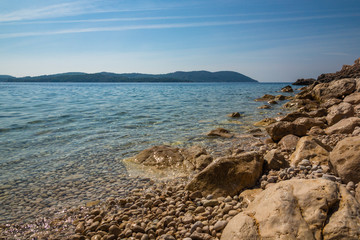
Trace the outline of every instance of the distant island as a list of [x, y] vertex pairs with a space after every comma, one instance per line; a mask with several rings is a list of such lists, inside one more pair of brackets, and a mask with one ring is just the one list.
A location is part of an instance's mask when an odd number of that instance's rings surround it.
[[152, 74], [130, 73], [125, 73], [121, 74], [105, 72], [95, 73], [90, 74], [79, 72], [73, 72], [49, 75], [45, 75], [30, 77], [21, 77], [19, 78], [7, 75], [0, 75], [0, 82], [259, 82], [238, 72], [228, 71], [211, 72], [207, 71], [192, 71], [188, 72], [178, 71], [177, 72], [165, 74]]

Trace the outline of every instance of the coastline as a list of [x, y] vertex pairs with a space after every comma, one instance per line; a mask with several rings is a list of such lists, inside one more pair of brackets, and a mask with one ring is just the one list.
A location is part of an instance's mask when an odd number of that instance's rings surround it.
[[[360, 236], [360, 190], [358, 184], [359, 174], [341, 169], [348, 167], [340, 157], [345, 154], [356, 164], [357, 148], [360, 144], [360, 79], [336, 79], [329, 83], [318, 83], [304, 88], [283, 105], [291, 112], [257, 124], [261, 126], [240, 135], [219, 130], [216, 136], [226, 140], [223, 145], [218, 145], [219, 150], [199, 149], [193, 151], [171, 147], [156, 149], [150, 149], [140, 164], [152, 166], [164, 171], [174, 168], [192, 166], [193, 170], [186, 177], [160, 181], [145, 177], [137, 177], [139, 186], [129, 191], [126, 197], [120, 198], [111, 197], [101, 202], [96, 202], [66, 210], [50, 219], [44, 219], [32, 225], [22, 226], [1, 226], [0, 236], [57, 239], [160, 239], [226, 239], [236, 235], [239, 239], [267, 237], [272, 240], [277, 233], [284, 237], [298, 239], [312, 237], [316, 239], [329, 239], [340, 236], [356, 239]], [[265, 95], [258, 101], [275, 101], [276, 96]], [[168, 157], [170, 152], [181, 159], [174, 162], [172, 157]], [[274, 221], [279, 221], [278, 227], [270, 223]], [[133, 160], [139, 161], [141, 152]], [[154, 163], [153, 156], [161, 160]], [[214, 160], [205, 161], [209, 155]], [[343, 151], [343, 145], [351, 150]], [[203, 164], [197, 165], [200, 158]], [[294, 223], [289, 224], [288, 219]], [[288, 230], [295, 228], [294, 232]]]

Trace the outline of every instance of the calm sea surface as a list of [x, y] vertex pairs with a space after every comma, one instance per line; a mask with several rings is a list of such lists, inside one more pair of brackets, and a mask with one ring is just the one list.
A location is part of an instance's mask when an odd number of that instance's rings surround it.
[[[94, 83], [0, 83], [0, 223], [27, 220], [37, 216], [43, 209], [54, 210], [74, 204], [78, 204], [124, 193], [120, 189], [137, 185], [138, 181], [129, 175], [121, 159], [132, 156], [144, 149], [154, 145], [165, 144], [184, 146], [195, 144], [208, 144], [213, 140], [206, 137], [205, 133], [217, 127], [223, 127], [232, 131], [241, 132], [249, 128], [253, 122], [278, 113], [282, 104], [277, 105], [274, 110], [262, 110], [257, 108], [265, 103], [253, 101], [266, 93], [275, 94], [286, 84], [250, 83]], [[225, 116], [232, 112], [242, 112], [244, 117], [234, 120]]]

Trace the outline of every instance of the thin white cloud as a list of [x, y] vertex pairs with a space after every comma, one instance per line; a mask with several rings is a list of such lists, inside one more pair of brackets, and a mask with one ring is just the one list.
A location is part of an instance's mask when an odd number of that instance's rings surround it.
[[[53, 31], [35, 32], [4, 33], [0, 35], [0, 39], [11, 38], [25, 37], [38, 36], [53, 35], [70, 34], [79, 33], [102, 32], [113, 32], [133, 30], [158, 29], [184, 28], [205, 27], [227, 26], [232, 25], [250, 24], [263, 23], [282, 22], [297, 21], [306, 21], [311, 20], [328, 18], [345, 17], [350, 15], [325, 15], [323, 16], [318, 16], [296, 17], [281, 18], [265, 19], [243, 20], [227, 21], [213, 21], [203, 22], [181, 23], [159, 24], [132, 25], [113, 27], [92, 27], [86, 28], [57, 30]], [[350, 16], [360, 16], [360, 14], [353, 14]]]

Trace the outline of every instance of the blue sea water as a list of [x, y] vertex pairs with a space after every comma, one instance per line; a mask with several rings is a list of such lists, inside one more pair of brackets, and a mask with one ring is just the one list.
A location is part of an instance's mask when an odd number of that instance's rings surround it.
[[[195, 144], [208, 144], [213, 140], [206, 137], [205, 133], [217, 127], [222, 127], [237, 132], [242, 132], [251, 127], [253, 122], [269, 116], [274, 116], [280, 111], [281, 103], [272, 110], [257, 109], [265, 103], [253, 101], [265, 94], [280, 94], [279, 91], [286, 83], [0, 83], [0, 205], [4, 206], [0, 211], [0, 222], [14, 221], [19, 214], [26, 215], [30, 212], [34, 212], [34, 205], [38, 209], [64, 206], [78, 202], [94, 200], [103, 196], [116, 195], [116, 192], [106, 192], [102, 187], [106, 182], [120, 188], [127, 177], [127, 171], [122, 163], [122, 159], [132, 156], [144, 149], [154, 145], [165, 144], [184, 146]], [[235, 120], [226, 116], [232, 112], [241, 112], [243, 117]], [[98, 189], [93, 190], [89, 182], [97, 184]], [[113, 182], [114, 178], [121, 180]]]

